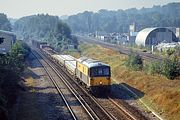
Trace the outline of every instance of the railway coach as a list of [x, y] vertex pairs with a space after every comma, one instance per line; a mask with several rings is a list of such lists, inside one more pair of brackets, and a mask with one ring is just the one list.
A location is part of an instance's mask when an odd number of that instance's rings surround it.
[[50, 56], [53, 58], [54, 62], [55, 61], [67, 70], [72, 76], [76, 76], [75, 73], [76, 75], [75, 69], [76, 71], [76, 62], [77, 62], [76, 58], [73, 57], [69, 55], [61, 55], [55, 54]]

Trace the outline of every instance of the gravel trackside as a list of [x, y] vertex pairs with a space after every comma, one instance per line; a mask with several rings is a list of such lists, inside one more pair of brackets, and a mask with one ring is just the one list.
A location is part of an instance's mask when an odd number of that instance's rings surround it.
[[58, 120], [69, 119], [71, 115], [69, 113], [64, 103], [57, 92], [52, 83], [49, 83], [48, 80], [49, 79], [46, 74], [46, 73], [41, 65], [35, 57], [31, 54], [27, 62], [28, 67], [25, 71], [23, 75], [24, 82], [20, 85], [24, 86], [24, 90], [21, 91], [16, 104], [14, 108], [15, 115], [14, 120]]

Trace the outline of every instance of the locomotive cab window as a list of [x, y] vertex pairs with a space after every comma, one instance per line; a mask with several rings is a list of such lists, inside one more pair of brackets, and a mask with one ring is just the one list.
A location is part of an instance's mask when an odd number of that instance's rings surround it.
[[103, 76], [110, 76], [110, 67], [106, 66], [104, 67], [94, 67], [90, 69], [90, 76], [93, 77], [97, 77], [100, 76], [98, 77]]

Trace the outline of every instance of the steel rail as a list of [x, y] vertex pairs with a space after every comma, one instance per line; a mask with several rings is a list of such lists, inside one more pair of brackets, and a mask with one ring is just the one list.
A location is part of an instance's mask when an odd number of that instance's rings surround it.
[[[97, 99], [96, 101], [94, 97], [93, 99], [93, 97], [88, 94], [90, 93], [86, 93], [88, 92], [81, 87], [83, 86], [80, 86], [77, 82], [73, 80], [74, 83], [80, 88], [81, 88], [81, 89], [87, 96], [91, 98], [96, 105], [98, 105], [99, 108], [107, 115], [110, 120], [117, 120], [113, 115], [105, 110], [97, 101]], [[62, 79], [68, 79], [64, 77], [61, 72], [58, 71], [57, 69], [53, 67], [53, 68]], [[60, 68], [69, 78], [72, 78], [72, 76], [71, 76], [64, 71], [64, 70]], [[68, 81], [64, 81], [70, 86], [71, 86], [72, 89], [76, 91]], [[54, 60], [53, 62], [56, 66], [60, 67], [58, 66], [59, 64], [57, 66], [57, 63], [54, 63]], [[79, 97], [81, 97], [83, 99], [80, 95]], [[59, 74], [60, 73], [61, 73], [61, 75]], [[85, 102], [84, 100], [83, 102]]]
[[[76, 82], [78, 81], [73, 80], [71, 75], [70, 77], [70, 74], [69, 74], [63, 69], [59, 67], [59, 64], [58, 64], [53, 61], [50, 61], [54, 64], [56, 65], [54, 66], [58, 66], [70, 79], [72, 79], [75, 84], [80, 88], [82, 88], [80, 89], [93, 100], [95, 104], [97, 104], [101, 110], [105, 113], [106, 113], [107, 116], [112, 120], [116, 120], [118, 119], [109, 112], [100, 104], [99, 103], [94, 96], [88, 95], [90, 94], [86, 92], [88, 91], [86, 90], [81, 86]], [[118, 109], [120, 111], [124, 113], [124, 115], [128, 118], [126, 119], [136, 120], [138, 119], [133, 116], [126, 110], [118, 105], [115, 101], [108, 97], [109, 101], [115, 105]], [[56, 69], [58, 68], [54, 68], [57, 73], [57, 74], [61, 73], [61, 79], [68, 79], [64, 77], [66, 76], [63, 76], [61, 72], [58, 72], [60, 71]], [[68, 81], [66, 81], [68, 85], [72, 87], [71, 88], [75, 91], [76, 91]]]
[[47, 69], [46, 66], [43, 65], [35, 54], [32, 52], [35, 57], [36, 57], [40, 64], [41, 64], [48, 75], [53, 84], [57, 90], [59, 94], [62, 98], [68, 109], [72, 116], [74, 120], [78, 120], [77, 119], [73, 111], [67, 101], [62, 92], [58, 86], [56, 82], [51, 75]]
[[134, 120], [138, 120], [133, 116], [129, 113], [129, 112], [119, 105], [112, 99], [109, 97], [108, 98], [113, 104], [119, 108], [119, 110], [123, 111], [129, 118], [130, 116], [130, 119]]
[[[77, 93], [73, 92], [76, 90], [69, 84], [66, 83], [68, 82], [66, 82], [64, 77], [58, 73], [60, 72], [48, 62], [43, 58], [45, 56], [41, 54], [42, 53], [37, 53], [40, 54], [42, 55], [40, 55], [43, 59], [53, 70], [63, 82], [73, 94], [75, 97], [79, 102], [88, 114], [91, 118], [92, 120], [96, 120], [94, 118], [89, 111], [90, 110], [87, 110], [90, 109], [91, 109], [86, 103], [84, 100], [83, 102], [80, 100], [83, 100], [81, 96], [80, 97]], [[94, 112], [93, 114], [96, 118], [96, 119], [100, 120], [96, 114]], [[87, 106], [83, 105], [86, 104], [86, 105]], [[87, 108], [85, 107], [87, 107], [89, 108], [87, 109]], [[93, 112], [92, 110], [91, 112]]]
[[[86, 95], [88, 95], [100, 108], [104, 113], [106, 113], [107, 116], [112, 120], [117, 120], [116, 117], [111, 114], [112, 113], [106, 112], [108, 111], [104, 109], [106, 108], [103, 108], [101, 104], [98, 103], [95, 97], [89, 95], [89, 93], [87, 93], [86, 89], [85, 91], [83, 87], [79, 85], [75, 80], [74, 82], [78, 87], [82, 89], [85, 94], [86, 92]], [[68, 75], [70, 74], [68, 74], [62, 69], [66, 74], [67, 76], [71, 78], [72, 77]], [[70, 85], [68, 86], [72, 86], [69, 82], [66, 83]], [[65, 79], [67, 79], [63, 76], [61, 76]], [[73, 87], [71, 88], [74, 89]], [[56, 63], [55, 62], [55, 64], [56, 64]], [[80, 95], [80, 97], [81, 97], [81, 96]], [[129, 117], [129, 116], [128, 115], [128, 117]]]

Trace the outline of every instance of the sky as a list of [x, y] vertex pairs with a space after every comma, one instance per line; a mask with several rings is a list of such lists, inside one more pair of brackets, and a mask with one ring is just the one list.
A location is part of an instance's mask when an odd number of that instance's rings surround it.
[[0, 0], [0, 13], [5, 13], [8, 17], [13, 18], [18, 18], [35, 14], [40, 14], [44, 13], [45, 14], [47, 13], [51, 15], [55, 15], [59, 16], [66, 15], [71, 15], [86, 11], [92, 11], [96, 12], [101, 9], [116, 10], [121, 9], [136, 8], [140, 9], [140, 8], [144, 7], [148, 8], [153, 6], [154, 5], [164, 5], [171, 2], [180, 2], [180, 0]]

